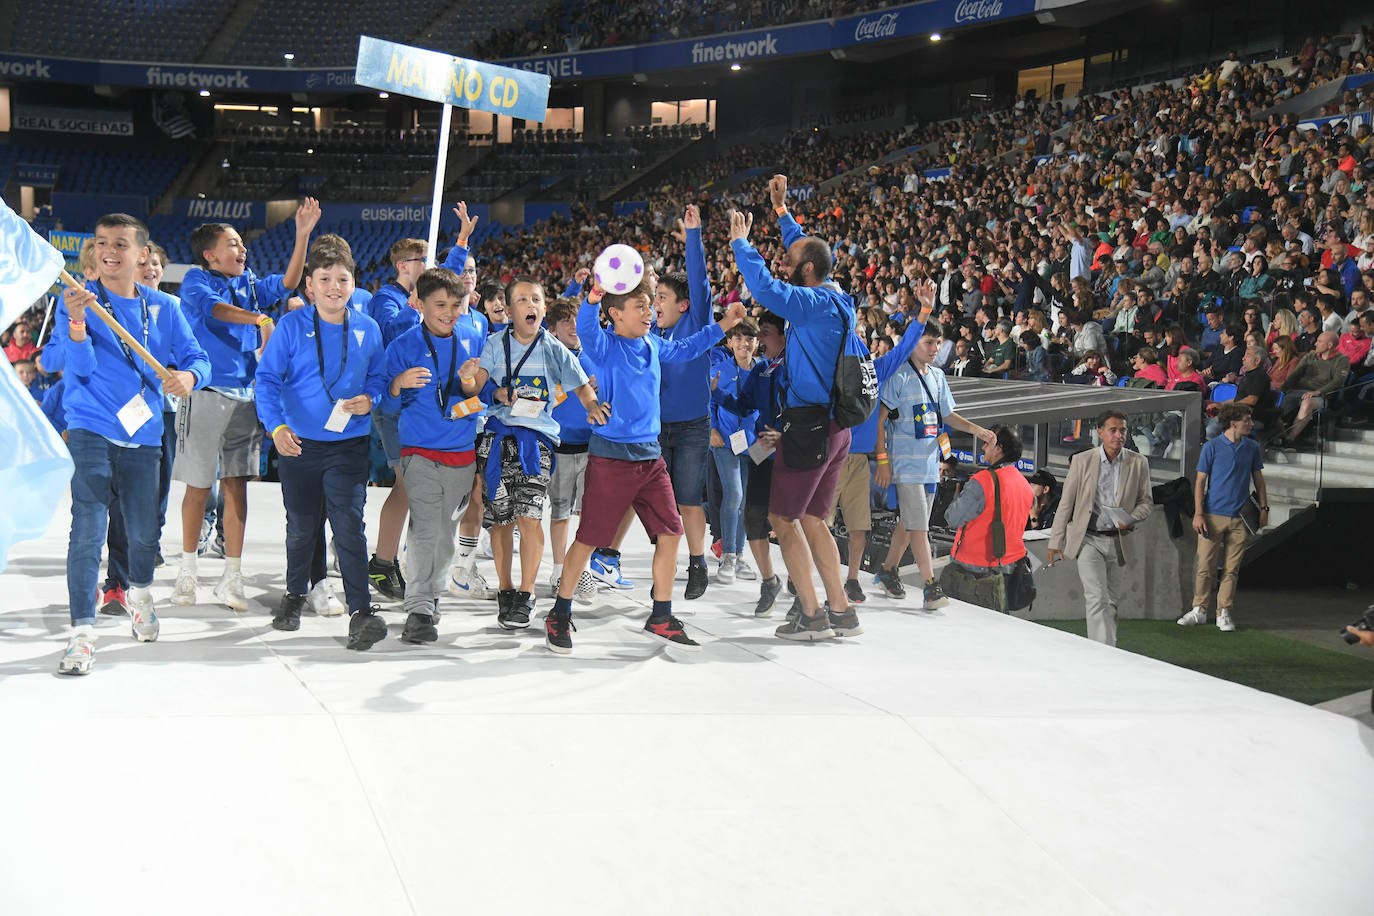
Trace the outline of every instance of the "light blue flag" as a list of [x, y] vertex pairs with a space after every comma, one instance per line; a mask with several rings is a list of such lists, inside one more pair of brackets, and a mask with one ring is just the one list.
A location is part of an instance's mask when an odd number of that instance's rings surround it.
[[4, 202], [0, 200], [0, 329], [8, 328], [13, 322], [50, 288], [65, 266], [63, 255], [34, 231], [30, 225], [11, 210]]
[[[49, 526], [54, 511], [73, 474], [73, 463], [63, 441], [42, 413], [38, 404], [20, 382], [12, 366], [0, 367], [0, 492], [5, 495], [0, 507], [0, 573], [7, 567], [8, 550], [14, 542], [41, 536]], [[0, 328], [7, 328], [51, 286], [65, 265], [62, 254], [37, 235], [26, 222], [0, 201]]]

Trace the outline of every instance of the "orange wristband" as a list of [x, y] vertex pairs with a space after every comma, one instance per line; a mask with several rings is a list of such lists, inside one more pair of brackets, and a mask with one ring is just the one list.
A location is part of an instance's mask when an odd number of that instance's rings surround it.
[[775, 206], [775, 212], [777, 216], [781, 216], [787, 213], [787, 208], [785, 205]]

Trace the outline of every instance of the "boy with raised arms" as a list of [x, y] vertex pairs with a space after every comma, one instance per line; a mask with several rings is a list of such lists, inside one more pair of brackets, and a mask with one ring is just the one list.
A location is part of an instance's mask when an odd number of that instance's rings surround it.
[[662, 453], [660, 411], [661, 363], [687, 361], [702, 356], [745, 316], [744, 305], [735, 302], [720, 321], [683, 340], [670, 340], [651, 334], [654, 312], [646, 282], [628, 293], [603, 297], [613, 329], [600, 327], [601, 290], [595, 286], [578, 313], [577, 329], [581, 342], [600, 371], [598, 387], [608, 419], [591, 434], [582, 517], [575, 542], [568, 551], [557, 599], [546, 619], [546, 646], [558, 655], [572, 651], [571, 601], [577, 584], [571, 573], [583, 571], [595, 545], [610, 543], [628, 510], [634, 509], [654, 543], [652, 611], [644, 629], [648, 635], [687, 650], [698, 650], [700, 645], [686, 635], [681, 622], [672, 614], [671, 595], [683, 525]]
[[370, 411], [385, 387], [385, 360], [380, 330], [370, 316], [350, 308], [354, 266], [349, 254], [337, 246], [316, 246], [307, 265], [309, 295], [315, 305], [288, 313], [265, 348], [257, 374], [257, 412], [280, 454], [279, 471], [286, 514], [287, 589], [274, 616], [274, 629], [296, 631], [310, 585], [312, 555], [325, 515], [332, 529], [350, 618], [347, 648], [365, 650], [384, 637], [387, 629], [369, 602], [363, 511], [369, 466]]
[[[482, 390], [490, 378], [494, 385], [482, 440], [478, 446], [478, 470], [485, 486], [484, 515], [491, 528], [491, 541], [499, 578], [498, 623], [505, 629], [527, 628], [533, 611], [532, 594], [544, 543], [542, 524], [544, 504], [554, 462], [553, 450], [559, 440], [559, 425], [552, 415], [556, 387], [578, 398], [590, 414], [603, 410], [577, 359], [543, 327], [545, 308], [543, 285], [528, 277], [516, 277], [505, 289], [510, 325], [503, 331], [488, 336], [474, 377], [463, 379], [464, 393], [470, 396]], [[513, 529], [520, 526], [521, 578], [517, 589], [512, 578]]]
[[423, 322], [400, 336], [386, 349], [390, 396], [399, 400], [400, 469], [409, 499], [408, 574], [403, 604], [407, 615], [401, 641], [417, 645], [436, 641], [437, 600], [442, 591], [459, 514], [463, 512], [473, 491], [477, 413], [458, 406], [466, 398], [461, 389], [461, 378], [474, 376], [486, 341], [485, 334], [468, 322], [460, 322], [459, 308], [466, 306], [468, 292], [456, 272], [438, 267], [421, 273], [415, 286]]
[[[101, 548], [106, 541], [109, 505], [118, 503], [123, 516], [128, 546], [128, 611], [134, 637], [141, 641], [156, 641], [160, 630], [150, 590], [159, 523], [157, 515], [163, 426], [162, 393], [185, 397], [211, 380], [211, 364], [173, 297], [136, 282], [149, 255], [148, 231], [142, 222], [126, 214], [108, 214], [97, 222], [94, 237], [97, 278], [82, 289], [68, 289], [56, 311], [53, 334], [44, 355], [64, 371], [63, 399], [68, 447], [76, 469], [71, 484], [72, 518], [67, 565], [67, 579], [73, 632], [58, 669], [62, 674], [88, 674], [94, 658], [97, 585]], [[165, 381], [102, 321], [86, 319], [86, 307], [98, 302], [171, 372]]]
[[237, 610], [248, 610], [241, 574], [241, 558], [246, 516], [246, 481], [259, 474], [262, 433], [253, 404], [253, 383], [258, 363], [256, 352], [269, 341], [274, 325], [266, 310], [287, 297], [300, 281], [312, 230], [320, 219], [320, 206], [313, 198], [306, 198], [297, 209], [295, 246], [285, 274], [258, 278], [246, 265], [247, 249], [237, 230], [224, 223], [206, 223], [191, 233], [191, 248], [198, 265], [187, 272], [180, 289], [182, 306], [191, 328], [209, 356], [212, 370], [208, 385], [181, 403], [178, 415], [178, 439], [172, 477], [186, 484], [181, 513], [183, 541], [181, 566], [171, 603], [190, 606], [197, 603], [197, 549], [208, 495], [218, 473], [224, 497], [225, 561], [223, 576], [213, 592], [215, 600]]

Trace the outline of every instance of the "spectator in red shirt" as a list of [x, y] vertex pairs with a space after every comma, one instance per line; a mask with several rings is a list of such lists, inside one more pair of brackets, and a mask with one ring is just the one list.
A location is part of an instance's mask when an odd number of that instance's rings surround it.
[[1371, 341], [1365, 334], [1363, 321], [1351, 322], [1350, 331], [1340, 337], [1337, 348], [1339, 352], [1347, 357], [1351, 366], [1360, 366], [1370, 351]]
[[32, 331], [28, 324], [21, 322], [14, 326], [12, 342], [4, 350], [7, 359], [12, 363], [22, 360], [32, 360], [38, 349], [32, 338]]

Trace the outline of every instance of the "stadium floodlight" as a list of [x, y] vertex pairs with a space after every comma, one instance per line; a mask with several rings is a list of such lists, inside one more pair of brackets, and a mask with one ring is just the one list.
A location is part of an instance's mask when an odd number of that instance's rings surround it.
[[938, 42], [942, 40], [942, 34], [938, 32], [934, 32], [930, 34], [929, 39], [932, 42]]
[[741, 71], [741, 65], [737, 62], [731, 64], [730, 69], [733, 71]]
[[389, 93], [385, 91], [381, 91], [377, 96], [381, 99], [389, 99]]
[[283, 53], [283, 59], [289, 62], [294, 60], [295, 56], [294, 52], [288, 51]]
[[211, 94], [209, 90], [205, 89], [201, 89], [198, 94], [202, 97], [210, 97]]

